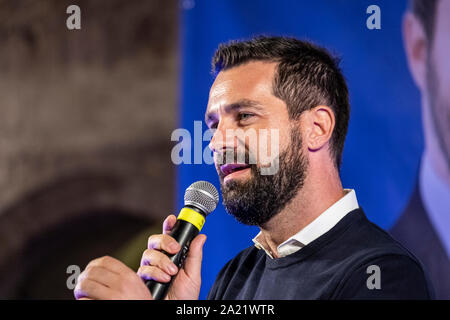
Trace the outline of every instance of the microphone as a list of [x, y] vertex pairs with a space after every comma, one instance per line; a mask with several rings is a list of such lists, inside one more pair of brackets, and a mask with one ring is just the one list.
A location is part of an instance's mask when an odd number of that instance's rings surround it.
[[[217, 189], [210, 183], [206, 181], [197, 181], [192, 184], [186, 189], [184, 197], [184, 206], [178, 215], [176, 223], [171, 231], [170, 236], [174, 238], [180, 245], [181, 249], [178, 253], [171, 255], [163, 251], [162, 252], [167, 255], [174, 264], [180, 269], [183, 265], [188, 252], [191, 241], [196, 237], [202, 228], [205, 221], [206, 216], [215, 209], [219, 201], [219, 195]], [[155, 300], [159, 300], [164, 299], [176, 275], [167, 283], [161, 283], [154, 280], [148, 280], [146, 284]]]

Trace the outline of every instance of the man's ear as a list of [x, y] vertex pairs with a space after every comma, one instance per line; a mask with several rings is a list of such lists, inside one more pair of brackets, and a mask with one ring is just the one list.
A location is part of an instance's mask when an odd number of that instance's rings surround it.
[[333, 110], [328, 106], [320, 105], [306, 112], [304, 120], [307, 128], [305, 135], [305, 142], [309, 150], [314, 151], [318, 150], [324, 147], [328, 143], [331, 138], [335, 125], [335, 116]]
[[425, 88], [426, 82], [427, 54], [428, 56], [428, 42], [424, 28], [422, 24], [414, 14], [410, 12], [406, 12], [403, 18], [403, 28], [402, 26], [404, 44], [409, 68], [415, 83], [422, 92]]

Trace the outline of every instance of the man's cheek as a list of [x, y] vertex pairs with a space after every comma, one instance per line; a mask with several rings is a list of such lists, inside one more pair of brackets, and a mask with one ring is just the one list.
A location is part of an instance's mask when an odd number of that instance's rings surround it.
[[259, 137], [258, 160], [258, 165], [261, 171], [261, 175], [272, 175], [276, 174], [279, 168], [279, 156], [280, 148], [279, 131], [276, 129], [271, 129], [270, 131], [262, 132]]

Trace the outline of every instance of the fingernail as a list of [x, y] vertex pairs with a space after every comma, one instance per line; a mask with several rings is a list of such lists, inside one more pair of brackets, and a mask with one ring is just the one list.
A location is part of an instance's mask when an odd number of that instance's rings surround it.
[[169, 246], [170, 248], [170, 249], [174, 250], [174, 251], [179, 249], [179, 245], [175, 242], [171, 242]]
[[174, 264], [170, 264], [168, 267], [170, 272], [172, 273], [176, 273], [177, 272], [177, 268]]

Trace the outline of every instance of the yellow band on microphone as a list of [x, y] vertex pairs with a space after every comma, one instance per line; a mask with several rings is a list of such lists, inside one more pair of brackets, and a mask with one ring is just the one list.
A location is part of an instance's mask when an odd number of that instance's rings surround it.
[[180, 212], [177, 218], [188, 222], [192, 224], [200, 231], [201, 231], [205, 221], [205, 217], [201, 214], [194, 210], [186, 207], [184, 207]]

